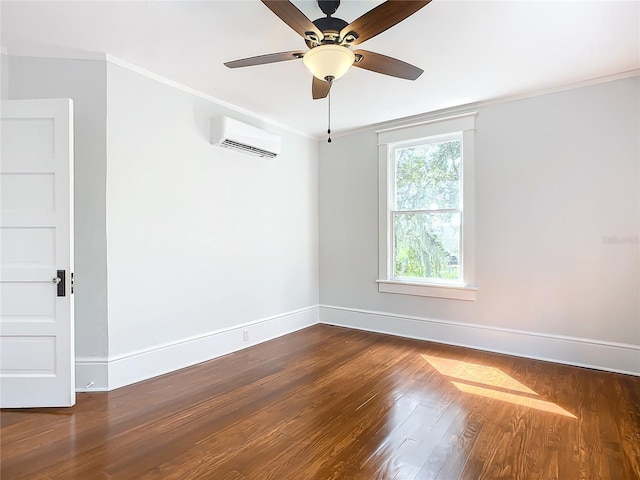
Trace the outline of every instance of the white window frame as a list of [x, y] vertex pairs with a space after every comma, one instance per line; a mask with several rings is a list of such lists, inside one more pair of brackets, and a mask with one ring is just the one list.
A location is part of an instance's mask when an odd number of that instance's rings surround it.
[[[475, 222], [474, 159], [474, 123], [476, 112], [469, 113], [398, 127], [378, 131], [379, 175], [379, 267], [378, 288], [379, 292], [471, 301], [476, 301], [477, 287], [475, 283]], [[406, 146], [436, 141], [458, 133], [462, 139], [462, 182], [460, 206], [462, 212], [461, 229], [461, 252], [460, 265], [463, 276], [459, 282], [422, 281], [417, 279], [394, 278], [392, 265], [393, 257], [393, 225], [391, 208], [395, 193], [395, 161], [391, 156], [396, 146]]]

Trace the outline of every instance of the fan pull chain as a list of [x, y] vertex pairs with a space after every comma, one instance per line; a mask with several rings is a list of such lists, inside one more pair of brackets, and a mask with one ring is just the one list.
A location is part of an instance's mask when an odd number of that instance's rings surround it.
[[331, 136], [331, 91], [329, 91], [328, 96], [328, 128], [327, 132], [328, 136], [328, 143], [332, 143]]

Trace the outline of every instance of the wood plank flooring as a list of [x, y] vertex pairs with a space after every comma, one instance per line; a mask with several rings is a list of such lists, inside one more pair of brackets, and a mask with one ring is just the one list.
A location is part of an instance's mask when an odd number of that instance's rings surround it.
[[640, 378], [583, 369], [329, 326], [318, 325], [240, 352], [112, 392], [79, 394], [77, 406], [66, 409], [3, 410], [0, 417], [0, 479], [158, 479], [273, 480], [386, 479], [404, 480], [557, 479], [640, 479]]

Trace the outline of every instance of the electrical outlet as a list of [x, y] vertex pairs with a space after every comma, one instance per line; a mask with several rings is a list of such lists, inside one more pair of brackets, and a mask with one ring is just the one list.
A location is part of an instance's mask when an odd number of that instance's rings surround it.
[[245, 341], [245, 342], [249, 340], [249, 333], [248, 329], [243, 329], [243, 341]]

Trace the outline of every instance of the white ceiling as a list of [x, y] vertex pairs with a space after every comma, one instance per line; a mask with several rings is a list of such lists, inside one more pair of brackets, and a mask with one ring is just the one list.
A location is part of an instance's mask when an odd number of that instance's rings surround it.
[[[640, 1], [469, 1], [436, 0], [395, 27], [362, 44], [361, 48], [399, 58], [426, 70], [415, 83], [353, 68], [332, 87], [332, 126], [335, 133], [397, 118], [469, 103], [537, 91], [640, 68]], [[299, 60], [230, 70], [222, 65], [226, 61], [268, 53], [306, 48], [302, 39], [258, 0], [204, 1], [48, 1], [2, 1], [0, 5], [2, 49], [7, 54], [88, 58], [93, 53], [108, 54], [308, 135], [321, 136], [326, 130], [327, 100], [311, 100], [311, 75]], [[381, 2], [344, 0], [335, 16], [350, 22]], [[322, 16], [315, 2], [294, 0], [295, 5], [313, 20]]]

